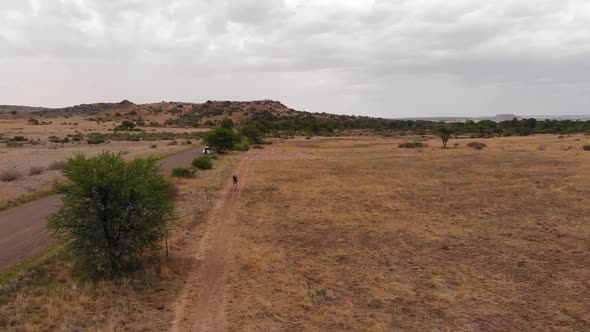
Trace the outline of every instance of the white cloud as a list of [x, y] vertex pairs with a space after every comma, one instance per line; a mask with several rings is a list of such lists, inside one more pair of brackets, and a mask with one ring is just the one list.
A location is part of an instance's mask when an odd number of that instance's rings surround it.
[[557, 114], [586, 113], [589, 81], [585, 74], [590, 67], [590, 4], [583, 0], [500, 0], [489, 2], [470, 0], [285, 0], [199, 0], [65, 0], [27, 1], [3, 0], [0, 9], [0, 103], [66, 105], [74, 103], [129, 98], [139, 102], [159, 100], [183, 100], [276, 98], [294, 107], [308, 110], [389, 116], [407, 116], [449, 114], [473, 115], [511, 112], [526, 114], [547, 112]]

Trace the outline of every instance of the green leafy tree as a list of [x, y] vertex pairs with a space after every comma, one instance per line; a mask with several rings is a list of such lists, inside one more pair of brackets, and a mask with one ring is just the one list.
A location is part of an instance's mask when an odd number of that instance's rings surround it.
[[253, 124], [248, 124], [241, 127], [240, 130], [241, 135], [247, 138], [250, 142], [254, 144], [258, 144], [262, 143], [262, 139], [263, 135], [262, 131], [256, 126]]
[[204, 139], [205, 143], [217, 151], [222, 152], [233, 149], [241, 140], [240, 136], [230, 129], [219, 128], [210, 132], [206, 135]]
[[174, 186], [162, 176], [156, 159], [138, 159], [128, 162], [124, 161], [121, 155], [107, 152], [93, 157], [79, 155], [69, 159], [62, 170], [66, 180], [55, 185], [55, 191], [63, 196], [63, 206], [49, 218], [48, 227], [59, 235], [66, 236], [72, 240], [67, 243], [75, 258], [95, 276], [112, 276], [132, 267], [136, 267], [144, 253], [159, 249], [163, 238], [167, 235], [169, 223], [173, 215], [174, 203], [171, 194]]
[[125, 120], [119, 126], [114, 129], [117, 130], [131, 130], [135, 128], [136, 126], [136, 124], [131, 121]]
[[441, 127], [437, 128], [436, 133], [441, 139], [442, 140], [443, 148], [446, 148], [449, 140], [454, 132], [454, 130], [452, 128], [444, 126], [445, 127]]

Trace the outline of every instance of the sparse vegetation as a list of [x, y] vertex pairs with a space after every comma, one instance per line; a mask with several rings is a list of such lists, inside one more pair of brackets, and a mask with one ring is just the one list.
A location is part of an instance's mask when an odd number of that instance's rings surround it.
[[63, 171], [67, 181], [56, 184], [55, 191], [64, 196], [63, 205], [57, 213], [50, 217], [48, 227], [72, 240], [68, 245], [79, 265], [95, 277], [112, 276], [126, 270], [136, 268], [146, 252], [153, 252], [160, 248], [161, 243], [168, 230], [167, 224], [172, 216], [174, 204], [169, 195], [172, 185], [160, 173], [156, 159], [136, 159], [126, 163], [119, 154], [104, 153], [90, 158], [81, 155], [68, 159]]
[[583, 150], [588, 151], [590, 151], [590, 145], [584, 145], [583, 148]]

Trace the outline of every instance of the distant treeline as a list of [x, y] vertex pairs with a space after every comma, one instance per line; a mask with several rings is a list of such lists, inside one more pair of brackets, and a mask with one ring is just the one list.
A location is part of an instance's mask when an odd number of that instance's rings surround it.
[[481, 137], [494, 136], [524, 136], [534, 134], [555, 134], [590, 133], [590, 121], [554, 120], [516, 119], [498, 122], [487, 120], [476, 122], [472, 121], [447, 123], [421, 120], [396, 120], [369, 118], [339, 117], [330, 119], [320, 120], [313, 118], [267, 121], [269, 120], [257, 120], [250, 122], [259, 128], [262, 132], [267, 133], [278, 131], [306, 132], [316, 134], [327, 134], [342, 131], [358, 129], [370, 129], [378, 132], [385, 131], [391, 131], [406, 132], [414, 134], [426, 134], [432, 132], [441, 127], [448, 127], [456, 134], [469, 134]]

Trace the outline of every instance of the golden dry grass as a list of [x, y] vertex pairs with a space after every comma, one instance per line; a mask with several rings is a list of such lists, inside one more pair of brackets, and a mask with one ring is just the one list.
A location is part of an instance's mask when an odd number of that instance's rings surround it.
[[177, 202], [178, 218], [175, 224], [173, 237], [169, 240], [170, 256], [167, 260], [164, 254], [147, 262], [145, 268], [138, 272], [115, 280], [105, 280], [97, 283], [83, 282], [72, 274], [73, 269], [65, 254], [59, 254], [43, 264], [8, 281], [0, 282], [0, 331], [50, 331], [59, 330], [68, 331], [77, 330], [118, 331], [122, 330], [143, 331], [167, 331], [173, 319], [175, 303], [182, 289], [192, 265], [195, 264], [194, 253], [188, 245], [199, 241], [206, 226], [202, 221], [207, 220], [206, 215], [218, 196], [220, 190], [234, 167], [236, 156], [229, 155], [216, 160], [213, 170], [199, 172], [195, 178], [174, 180], [178, 188]]
[[478, 140], [488, 145], [484, 150], [474, 150], [465, 145], [472, 140], [452, 140], [449, 145], [460, 143], [457, 148], [442, 150], [437, 139], [427, 139], [428, 147], [423, 149], [400, 149], [397, 145], [416, 138], [359, 138], [296, 140], [264, 149], [247, 177], [242, 210], [236, 225], [237, 256], [230, 283], [229, 320], [234, 331], [301, 330], [319, 331], [356, 330], [386, 331], [397, 330], [423, 331], [428, 330], [504, 331], [537, 330], [581, 331], [590, 329], [590, 259], [588, 243], [590, 236], [590, 154], [580, 147], [590, 141], [590, 136], [575, 136], [559, 139], [556, 135]]

